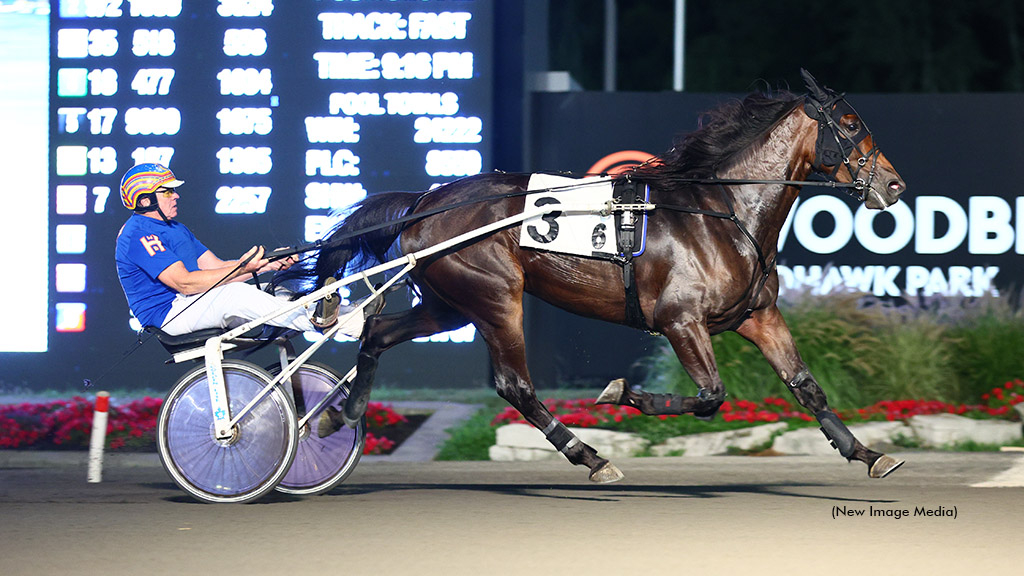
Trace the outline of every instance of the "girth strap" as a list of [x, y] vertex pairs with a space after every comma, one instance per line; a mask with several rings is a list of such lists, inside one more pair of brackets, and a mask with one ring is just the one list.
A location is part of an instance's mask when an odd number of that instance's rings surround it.
[[[615, 260], [622, 268], [625, 297], [625, 322], [628, 326], [648, 331], [651, 330], [647, 324], [640, 304], [635, 275], [634, 258], [635, 237], [638, 229], [637, 223], [638, 213], [630, 210], [615, 211], [615, 220], [618, 256]], [[615, 183], [613, 195], [619, 203], [632, 205], [638, 202], [636, 183], [629, 179]]]

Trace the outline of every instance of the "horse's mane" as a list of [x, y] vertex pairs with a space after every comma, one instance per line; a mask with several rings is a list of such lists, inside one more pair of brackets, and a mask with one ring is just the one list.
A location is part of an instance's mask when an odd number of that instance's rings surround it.
[[802, 97], [786, 91], [781, 91], [775, 94], [753, 93], [741, 100], [737, 99], [727, 101], [718, 107], [703, 114], [698, 121], [698, 130], [675, 138], [674, 146], [655, 161], [641, 165], [626, 174], [633, 178], [650, 183], [670, 183], [672, 179], [714, 177], [716, 170], [725, 166], [733, 155], [747, 147], [766, 132], [802, 102]]

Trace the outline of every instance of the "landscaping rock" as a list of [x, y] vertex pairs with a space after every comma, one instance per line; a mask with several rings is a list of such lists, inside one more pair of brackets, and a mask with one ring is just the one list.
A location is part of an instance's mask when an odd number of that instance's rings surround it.
[[928, 447], [943, 447], [966, 442], [975, 442], [981, 444], [1001, 445], [1017, 441], [1022, 438], [1022, 423], [997, 420], [977, 420], [953, 414], [916, 415], [909, 419], [909, 425], [922, 445]]
[[496, 431], [496, 445], [501, 446], [550, 450], [551, 446], [541, 432], [531, 425], [514, 423], [498, 427]]
[[498, 445], [494, 445], [489, 448], [489, 460], [496, 461], [510, 462], [517, 461], [533, 461], [554, 459], [562, 456], [554, 450], [546, 450], [538, 448], [521, 448]]
[[657, 456], [680, 454], [684, 456], [706, 456], [724, 454], [728, 453], [729, 447], [744, 450], [751, 450], [767, 444], [775, 433], [788, 427], [785, 423], [775, 423], [730, 431], [703, 433], [681, 436], [672, 438], [659, 445], [652, 447], [651, 451]]
[[[882, 444], [891, 444], [901, 437], [911, 437], [913, 432], [904, 422], [894, 421], [886, 421], [884, 422], [870, 422], [849, 426], [852, 434], [864, 445], [869, 448]], [[832, 447], [826, 442], [830, 449]]]
[[[819, 428], [807, 427], [785, 433], [776, 438], [772, 448], [776, 451], [784, 454], [797, 455], [828, 455], [837, 454], [837, 450], [832, 447]], [[901, 422], [871, 422], [850, 426], [851, 433], [867, 447], [883, 443], [891, 443], [900, 436], [910, 436], [913, 432]]]
[[590, 428], [570, 428], [582, 441], [596, 449], [601, 456], [607, 458], [633, 456], [647, 448], [649, 442], [636, 434]]
[[799, 428], [785, 433], [775, 438], [772, 449], [777, 452], [789, 455], [830, 455], [836, 452], [818, 428]]
[[[511, 424], [497, 428], [497, 443], [489, 449], [490, 460], [506, 461], [537, 460], [555, 458], [559, 455], [539, 430], [527, 424]], [[632, 456], [646, 448], [648, 442], [635, 434], [588, 428], [569, 428], [583, 442], [594, 448], [603, 458], [624, 457]]]

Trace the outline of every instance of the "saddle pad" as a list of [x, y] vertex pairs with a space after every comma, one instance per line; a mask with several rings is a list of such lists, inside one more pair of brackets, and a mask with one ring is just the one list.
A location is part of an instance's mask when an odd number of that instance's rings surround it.
[[[544, 215], [524, 220], [521, 227], [520, 242], [521, 247], [574, 255], [607, 259], [617, 255], [617, 233], [614, 216], [610, 214], [603, 216], [598, 212], [605, 202], [613, 198], [613, 178], [608, 176], [574, 178], [544, 174], [532, 174], [528, 186], [528, 191], [535, 191], [526, 196], [525, 209], [554, 204], [594, 206], [594, 210], [568, 213], [562, 211], [550, 212]], [[644, 226], [638, 225], [637, 230], [641, 237], [634, 245], [639, 253], [643, 250], [642, 238]], [[646, 213], [641, 221], [646, 224]]]

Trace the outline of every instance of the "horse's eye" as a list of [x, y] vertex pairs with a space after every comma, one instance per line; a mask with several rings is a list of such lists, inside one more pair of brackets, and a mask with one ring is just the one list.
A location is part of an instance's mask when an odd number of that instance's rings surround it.
[[857, 133], [860, 129], [860, 123], [855, 121], [851, 121], [846, 123], [845, 127], [847, 132], [852, 135]]

